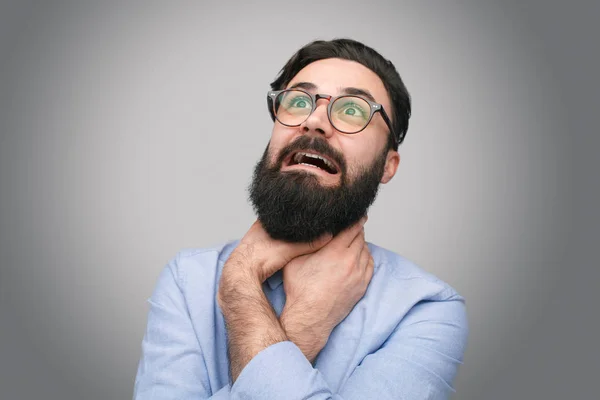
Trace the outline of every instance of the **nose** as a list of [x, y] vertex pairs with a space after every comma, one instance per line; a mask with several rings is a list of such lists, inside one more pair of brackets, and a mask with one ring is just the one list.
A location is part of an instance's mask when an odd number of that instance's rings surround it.
[[312, 133], [317, 133], [323, 135], [327, 138], [332, 137], [334, 130], [328, 118], [327, 109], [330, 100], [326, 98], [321, 98], [317, 100], [315, 109], [301, 125], [301, 128], [305, 134]]

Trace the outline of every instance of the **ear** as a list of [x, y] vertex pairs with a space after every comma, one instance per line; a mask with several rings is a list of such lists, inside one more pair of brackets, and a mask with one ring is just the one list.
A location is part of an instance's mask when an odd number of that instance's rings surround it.
[[400, 156], [398, 152], [394, 150], [389, 150], [387, 154], [385, 166], [383, 175], [380, 182], [384, 184], [388, 183], [392, 179], [396, 172], [400, 161]]

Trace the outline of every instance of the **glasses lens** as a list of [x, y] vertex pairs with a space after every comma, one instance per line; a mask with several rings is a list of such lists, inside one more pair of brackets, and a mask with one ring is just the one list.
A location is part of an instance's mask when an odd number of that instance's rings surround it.
[[342, 132], [353, 133], [360, 131], [368, 124], [371, 111], [369, 103], [362, 98], [351, 96], [344, 96], [337, 99], [331, 106], [331, 120], [336, 129]]
[[307, 119], [312, 110], [312, 99], [307, 93], [296, 90], [283, 91], [278, 95], [275, 101], [275, 111], [276, 117], [283, 125], [299, 125]]

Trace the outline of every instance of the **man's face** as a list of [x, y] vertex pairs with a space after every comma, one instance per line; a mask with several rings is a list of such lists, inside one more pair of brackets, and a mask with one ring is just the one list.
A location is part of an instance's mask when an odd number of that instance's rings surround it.
[[[321, 99], [317, 102], [315, 111], [300, 126], [290, 127], [275, 122], [269, 144], [261, 160], [256, 167], [253, 182], [250, 188], [250, 197], [259, 218], [267, 231], [276, 239], [298, 242], [310, 241], [327, 232], [336, 234], [359, 220], [365, 213], [374, 200], [380, 183], [386, 183], [394, 176], [399, 160], [398, 152], [387, 149], [389, 131], [380, 114], [376, 113], [367, 127], [359, 133], [348, 134], [337, 131], [331, 124], [327, 115], [328, 99]], [[311, 63], [300, 71], [286, 87], [299, 85], [308, 92], [336, 96], [361, 90], [367, 93], [387, 110], [391, 110], [389, 98], [382, 82], [376, 74], [359, 63], [340, 59], [326, 59]], [[326, 158], [325, 163], [310, 156]]]

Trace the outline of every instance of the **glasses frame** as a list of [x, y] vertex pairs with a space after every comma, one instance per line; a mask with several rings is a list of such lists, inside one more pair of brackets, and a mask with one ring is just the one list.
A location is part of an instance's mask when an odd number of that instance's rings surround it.
[[[267, 98], [268, 107], [273, 123], [276, 120], [283, 125], [291, 127], [299, 126], [307, 120], [317, 107], [317, 101], [321, 99], [325, 99], [329, 101], [327, 108], [327, 116], [330, 124], [338, 131], [347, 134], [355, 134], [364, 130], [370, 123], [375, 113], [379, 112], [390, 131], [390, 133], [393, 137], [396, 145], [399, 144], [397, 135], [394, 132], [391, 121], [382, 105], [358, 95], [350, 94], [343, 94], [338, 96], [334, 96], [323, 94], [313, 94], [305, 90], [297, 88], [287, 89], [271, 91], [268, 91]], [[331, 117], [332, 104], [341, 97], [355, 97], [361, 99], [369, 104], [370, 114], [368, 120], [363, 128], [354, 132], [348, 132], [337, 129], [333, 123]], [[281, 93], [295, 91], [296, 91], [305, 93], [312, 101], [312, 108], [310, 112], [303, 121], [297, 124], [285, 124], [276, 117], [275, 100]]]

